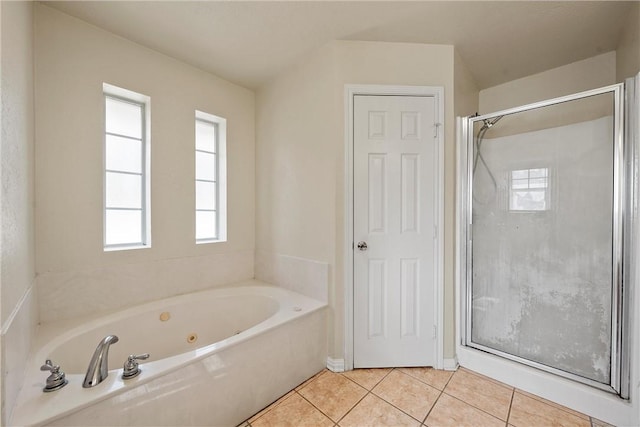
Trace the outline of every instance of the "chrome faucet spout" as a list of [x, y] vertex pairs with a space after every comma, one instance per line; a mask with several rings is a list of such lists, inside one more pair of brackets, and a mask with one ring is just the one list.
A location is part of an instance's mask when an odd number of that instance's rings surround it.
[[89, 364], [83, 383], [83, 387], [86, 388], [94, 387], [103, 381], [108, 375], [108, 354], [110, 345], [119, 341], [118, 337], [114, 335], [108, 335], [99, 342]]

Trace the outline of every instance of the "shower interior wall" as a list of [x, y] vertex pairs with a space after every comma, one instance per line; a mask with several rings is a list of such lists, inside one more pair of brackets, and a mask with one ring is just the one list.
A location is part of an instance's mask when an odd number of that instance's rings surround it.
[[[611, 287], [612, 264], [611, 260], [612, 194], [613, 159], [610, 140], [613, 132], [612, 114], [605, 109], [605, 115], [597, 119], [499, 137], [488, 137], [491, 131], [486, 133], [480, 149], [485, 162], [478, 162], [474, 175], [473, 193], [473, 342], [516, 355], [608, 384], [610, 379]], [[511, 171], [546, 169], [545, 209], [537, 212], [515, 211], [511, 209]], [[504, 118], [496, 127], [509, 120], [516, 121], [525, 119], [516, 115]], [[607, 106], [612, 106], [612, 95], [606, 95], [600, 99]], [[488, 169], [495, 178], [495, 185], [489, 177]]]

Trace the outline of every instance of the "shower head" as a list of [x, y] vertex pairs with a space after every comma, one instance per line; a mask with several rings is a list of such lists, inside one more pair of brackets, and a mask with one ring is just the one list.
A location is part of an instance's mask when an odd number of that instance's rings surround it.
[[481, 129], [482, 130], [491, 128], [494, 125], [504, 116], [498, 116], [491, 120], [489, 119], [483, 119], [483, 125]]

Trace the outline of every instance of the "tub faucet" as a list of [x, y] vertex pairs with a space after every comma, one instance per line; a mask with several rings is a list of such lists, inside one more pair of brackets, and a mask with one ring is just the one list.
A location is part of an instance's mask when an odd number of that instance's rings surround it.
[[108, 375], [108, 354], [110, 345], [119, 341], [118, 337], [114, 335], [108, 335], [99, 342], [89, 364], [83, 384], [83, 388], [88, 388], [96, 386], [104, 380]]

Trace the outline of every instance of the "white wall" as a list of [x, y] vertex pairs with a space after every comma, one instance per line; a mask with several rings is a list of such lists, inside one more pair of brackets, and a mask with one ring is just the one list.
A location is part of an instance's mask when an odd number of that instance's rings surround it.
[[450, 302], [445, 309], [448, 322], [445, 326], [445, 357], [452, 357], [454, 349], [453, 324], [453, 224], [454, 201], [453, 102], [446, 100], [453, 100], [453, 47], [447, 46], [418, 44], [338, 41], [331, 43], [312, 53], [259, 90], [256, 101], [257, 123], [257, 191], [258, 199], [256, 217], [257, 238], [256, 245], [258, 252], [305, 258], [329, 264], [329, 301], [331, 305], [329, 355], [340, 360], [344, 355], [344, 286], [343, 282], [344, 184], [344, 84], [373, 84], [443, 86], [445, 90], [445, 258], [445, 298]]
[[1, 103], [1, 187], [0, 191], [2, 237], [0, 241], [1, 253], [0, 265], [2, 376], [2, 424], [6, 423], [20, 387], [36, 321], [34, 283], [35, 273], [34, 217], [34, 113], [33, 46], [33, 8], [31, 2], [0, 2], [1, 30], [1, 79], [0, 83]]
[[[41, 321], [48, 321], [125, 306], [253, 277], [255, 196], [254, 97], [253, 92], [102, 30], [43, 5], [36, 4], [36, 153], [36, 252]], [[138, 92], [151, 97], [151, 248], [104, 253], [102, 237], [103, 156], [103, 82]], [[194, 115], [196, 109], [227, 118], [228, 200], [228, 242], [196, 245], [194, 219]]]

